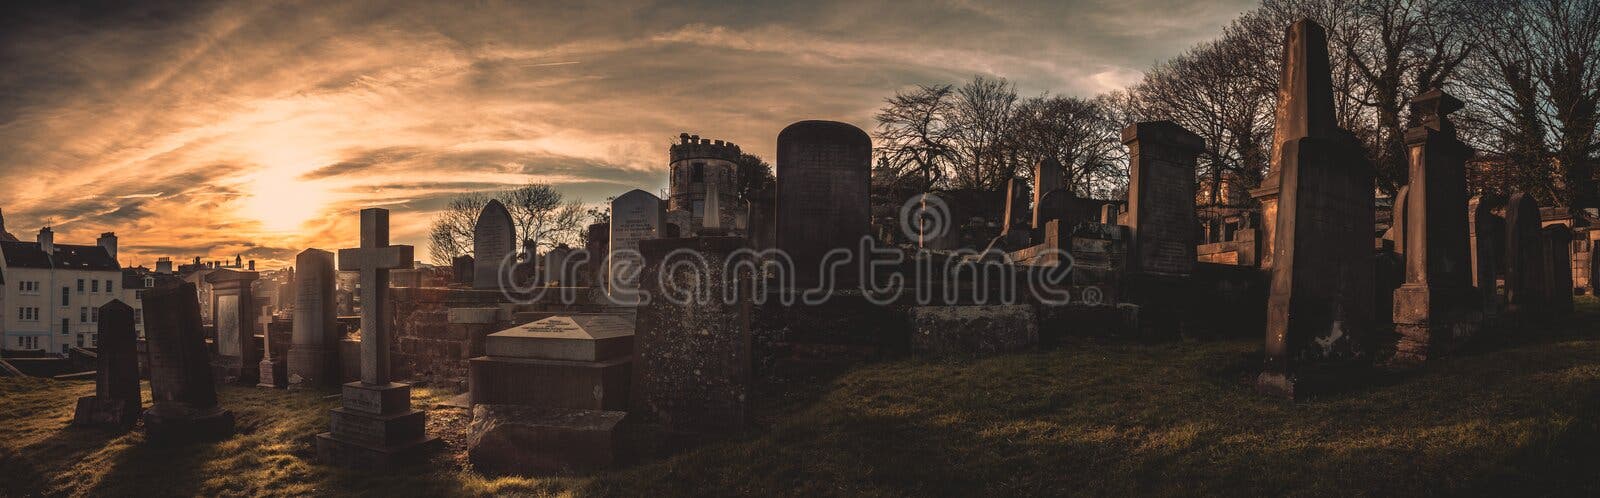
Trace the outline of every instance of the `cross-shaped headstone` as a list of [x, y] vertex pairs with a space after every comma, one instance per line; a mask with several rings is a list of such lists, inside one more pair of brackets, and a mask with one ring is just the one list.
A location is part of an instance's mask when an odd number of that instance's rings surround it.
[[339, 249], [338, 254], [339, 271], [360, 271], [359, 279], [361, 306], [361, 382], [371, 385], [385, 385], [390, 383], [390, 333], [386, 317], [389, 271], [393, 269], [409, 269], [413, 267], [413, 247], [408, 245], [389, 246], [388, 209], [369, 208], [361, 210], [360, 237], [360, 248]]

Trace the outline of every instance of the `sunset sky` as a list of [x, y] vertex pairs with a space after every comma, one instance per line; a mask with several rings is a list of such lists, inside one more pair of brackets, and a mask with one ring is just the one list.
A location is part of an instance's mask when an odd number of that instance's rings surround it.
[[913, 6], [912, 1], [850, 0], [734, 3], [574, 2], [247, 2], [7, 10], [0, 19], [0, 199], [7, 230], [26, 241], [50, 223], [59, 242], [91, 244], [100, 231], [117, 231], [124, 265], [152, 265], [156, 257], [230, 259], [237, 253], [268, 268], [280, 266], [306, 247], [333, 249], [355, 245], [360, 207], [389, 207], [395, 243], [416, 244], [419, 258], [426, 254], [425, 228], [433, 212], [454, 194], [538, 181], [552, 183], [568, 195], [593, 203], [634, 188], [663, 189], [668, 146], [680, 131], [731, 141], [772, 161], [775, 136], [786, 124], [803, 119], [837, 119], [871, 130], [871, 116], [886, 95], [916, 84], [958, 82], [978, 73], [1009, 78], [1025, 96], [1045, 91], [1086, 96], [1134, 83], [1144, 68], [1218, 34], [1223, 25], [1255, 2], [1240, 0], [1184, 2], [1110, 0], [989, 4], [959, 1]]

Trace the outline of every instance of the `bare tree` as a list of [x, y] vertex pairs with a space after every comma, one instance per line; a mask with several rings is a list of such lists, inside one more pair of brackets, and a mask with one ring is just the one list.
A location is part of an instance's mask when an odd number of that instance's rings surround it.
[[1479, 172], [1490, 185], [1534, 193], [1544, 203], [1588, 208], [1597, 205], [1595, 169], [1596, 153], [1600, 151], [1596, 127], [1600, 120], [1600, 29], [1600, 6], [1592, 2], [1569, 0], [1477, 0], [1470, 11], [1477, 14], [1470, 30], [1482, 48], [1468, 61], [1465, 89], [1471, 117], [1484, 131], [1473, 144], [1491, 154], [1499, 162]]
[[434, 263], [440, 265], [449, 265], [454, 257], [472, 253], [473, 230], [479, 213], [492, 197], [482, 193], [464, 193], [453, 198], [444, 209], [436, 215], [430, 227], [429, 237], [430, 245], [430, 256]]
[[1120, 142], [1121, 122], [1112, 119], [1105, 99], [1043, 95], [1022, 101], [1017, 107], [1014, 120], [1013, 146], [1024, 165], [1047, 157], [1056, 159], [1062, 166], [1063, 184], [1079, 195], [1088, 197], [1116, 188], [1101, 184], [1106, 178], [1126, 175], [1118, 166], [1125, 163], [1124, 150]]
[[884, 174], [895, 178], [918, 177], [930, 184], [942, 184], [956, 157], [949, 117], [953, 109], [953, 87], [949, 85], [919, 86], [913, 90], [899, 92], [885, 100], [884, 106], [875, 117], [877, 124], [874, 134], [878, 142], [876, 148]]
[[585, 213], [580, 201], [575, 200], [567, 201], [562, 194], [549, 184], [530, 183], [521, 187], [506, 191], [499, 196], [510, 212], [520, 240], [532, 240], [539, 248], [554, 248], [557, 244], [575, 241], [583, 222]]
[[1012, 143], [1015, 121], [1015, 112], [1019, 99], [1013, 84], [1002, 78], [988, 78], [978, 75], [956, 90], [950, 117], [952, 143], [958, 159], [953, 164], [952, 187], [992, 191], [1003, 189], [1009, 179], [1014, 177], [1022, 161]]
[[540, 248], [551, 248], [561, 243], [579, 241], [583, 222], [587, 214], [579, 200], [566, 201], [561, 193], [548, 184], [531, 183], [492, 195], [477, 192], [460, 194], [451, 200], [445, 209], [436, 214], [429, 231], [430, 257], [437, 264], [449, 264], [454, 257], [472, 254], [474, 229], [478, 216], [490, 199], [499, 199], [510, 212], [519, 240], [534, 240]]

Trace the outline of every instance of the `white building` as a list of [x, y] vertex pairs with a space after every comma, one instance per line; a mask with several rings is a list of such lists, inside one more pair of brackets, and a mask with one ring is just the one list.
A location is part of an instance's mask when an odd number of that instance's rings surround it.
[[27, 350], [65, 353], [69, 347], [94, 347], [97, 343], [98, 308], [111, 300], [122, 298], [123, 275], [116, 260], [117, 239], [114, 233], [103, 233], [94, 245], [54, 244], [51, 228], [41, 229], [35, 242], [0, 241], [0, 310], [4, 310], [4, 319], [0, 321], [0, 348], [8, 350]]

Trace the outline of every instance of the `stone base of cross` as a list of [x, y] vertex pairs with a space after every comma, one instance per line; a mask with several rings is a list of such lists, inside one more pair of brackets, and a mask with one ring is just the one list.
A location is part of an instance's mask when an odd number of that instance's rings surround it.
[[389, 246], [388, 210], [370, 208], [361, 211], [360, 248], [338, 250], [338, 270], [359, 272], [361, 308], [361, 380], [343, 385], [342, 406], [331, 410], [330, 432], [317, 435], [317, 456], [325, 463], [351, 468], [380, 469], [420, 460], [425, 451], [437, 445], [438, 439], [427, 435], [425, 428], [425, 412], [410, 408], [410, 385], [391, 381], [390, 344], [392, 338], [387, 315], [387, 299], [390, 269], [412, 269], [413, 247], [404, 245]]

